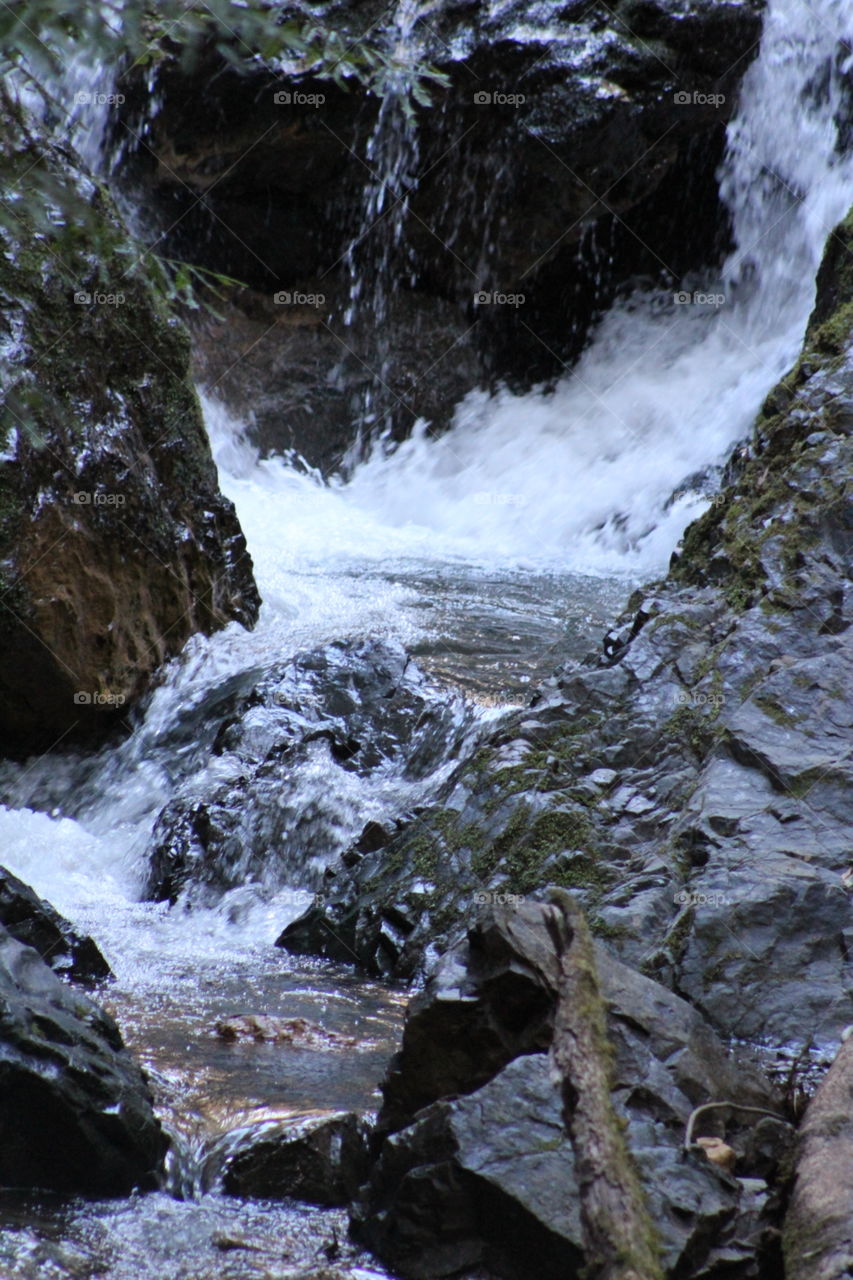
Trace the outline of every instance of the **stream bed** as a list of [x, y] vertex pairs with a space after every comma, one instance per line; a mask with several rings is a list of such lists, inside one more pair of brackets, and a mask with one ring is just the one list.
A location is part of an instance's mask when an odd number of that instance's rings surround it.
[[[301, 653], [317, 651], [342, 639], [403, 643], [424, 673], [424, 697], [470, 737], [527, 697], [534, 683], [561, 662], [594, 649], [631, 586], [628, 580], [513, 565], [491, 565], [413, 555], [358, 557], [325, 546], [332, 493], [273, 463], [262, 464], [249, 509], [242, 479], [224, 474], [223, 459], [243, 449], [232, 423], [219, 447], [220, 473], [250, 527], [253, 514], [266, 507], [263, 531], [247, 529], [266, 606], [253, 634], [234, 626], [208, 640], [195, 639], [171, 667], [127, 738], [95, 754], [67, 754], [0, 768], [2, 861], [96, 940], [117, 976], [95, 995], [116, 1018], [127, 1043], [148, 1072], [159, 1115], [174, 1139], [166, 1190], [115, 1202], [0, 1192], [0, 1276], [5, 1280], [46, 1280], [101, 1276], [111, 1280], [274, 1280], [313, 1269], [363, 1280], [388, 1274], [346, 1240], [346, 1212], [290, 1202], [244, 1200], [209, 1187], [204, 1161], [219, 1137], [237, 1128], [278, 1119], [339, 1111], [376, 1112], [385, 1066], [399, 1043], [407, 991], [362, 980], [346, 967], [289, 956], [272, 945], [282, 928], [309, 904], [317, 877], [282, 876], [229, 888], [210, 906], [141, 902], [152, 829], [159, 812], [176, 794], [215, 780], [223, 765], [212, 749], [227, 689]], [[456, 761], [439, 758], [425, 776], [407, 777], [402, 760], [362, 777], [336, 769], [322, 743], [300, 783], [306, 805], [323, 792], [332, 847], [316, 862], [328, 861], [358, 834], [366, 818], [387, 819], [429, 798]], [[329, 1039], [321, 1047], [222, 1039], [216, 1023], [238, 1015], [304, 1019]], [[303, 519], [300, 544], [280, 528], [270, 534], [269, 481], [315, 500], [314, 521]], [[223, 423], [209, 401], [208, 419], [215, 444]], [[282, 521], [294, 519], [287, 503], [277, 495]]]

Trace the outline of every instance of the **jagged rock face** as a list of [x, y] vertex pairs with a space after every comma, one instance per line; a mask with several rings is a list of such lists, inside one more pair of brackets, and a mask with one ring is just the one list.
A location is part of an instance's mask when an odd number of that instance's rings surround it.
[[24, 946], [0, 928], [0, 1186], [50, 1189], [73, 1193], [115, 1196], [156, 1186], [168, 1143], [154, 1114], [145, 1079], [126, 1049], [114, 1021], [91, 1000], [67, 987], [30, 947]]
[[102, 981], [113, 976], [110, 968], [91, 936], [82, 935], [48, 902], [37, 895], [31, 888], [0, 865], [0, 924], [18, 941], [35, 949], [41, 957], [58, 975], [79, 983], [90, 983]]
[[[355, 1231], [400, 1275], [424, 1280], [479, 1266], [500, 1277], [526, 1277], [535, 1257], [537, 1274], [547, 1278], [579, 1274], [585, 1260], [572, 1147], [564, 1128], [559, 1083], [552, 1078], [546, 1056], [559, 976], [559, 965], [538, 903], [517, 908], [486, 907], [463, 943], [446, 953], [408, 1011], [402, 1049], [385, 1077], [374, 1164], [355, 1211]], [[616, 961], [601, 946], [597, 958], [613, 1056], [613, 1098], [643, 1182], [667, 1275], [750, 1277], [755, 1257], [770, 1241], [774, 1221], [765, 1180], [745, 1184], [714, 1167], [702, 1153], [681, 1154], [685, 1125], [693, 1107], [720, 1098], [777, 1111], [780, 1103], [760, 1073], [732, 1057], [694, 1009], [658, 985]], [[759, 1117], [722, 1111], [707, 1115], [701, 1133], [725, 1134], [738, 1153], [737, 1174], [755, 1176], [749, 1136]]]
[[251, 627], [260, 606], [249, 557], [233, 507], [220, 493], [197, 398], [189, 381], [189, 339], [139, 270], [134, 269], [131, 245], [111, 200], [88, 176], [79, 158], [6, 118], [0, 163], [5, 185], [51, 182], [77, 198], [85, 213], [81, 226], [64, 230], [58, 216], [47, 230], [21, 219], [3, 227], [0, 260], [0, 373], [4, 394], [0, 449], [0, 652], [0, 727], [6, 752], [21, 754], [101, 734], [144, 692], [153, 673], [196, 632], [210, 633], [234, 618]]
[[[404, 176], [384, 174], [380, 154], [364, 158], [379, 109], [375, 96], [293, 76], [295, 65], [241, 77], [210, 52], [188, 76], [175, 60], [162, 66], [153, 92], [158, 111], [150, 113], [150, 82], [141, 75], [126, 88], [133, 129], [145, 134], [136, 159], [149, 210], [158, 210], [176, 255], [230, 273], [250, 286], [222, 325], [202, 327], [198, 370], [239, 413], [245, 411], [247, 387], [265, 386], [265, 396], [253, 405], [256, 440], [269, 451], [297, 448], [312, 464], [333, 470], [352, 441], [366, 387], [381, 374], [383, 404], [396, 436], [406, 435], [419, 415], [441, 427], [465, 390], [504, 377], [522, 386], [557, 373], [581, 348], [589, 325], [623, 283], [638, 275], [671, 280], [717, 256], [727, 233], [714, 175], [740, 79], [757, 47], [762, 6], [752, 0], [654, 0], [650, 3], [491, 6], [476, 2], [438, 5], [415, 24], [409, 46], [448, 77], [447, 88], [434, 88], [432, 107], [416, 107], [417, 137]], [[371, 289], [383, 273], [389, 309], [377, 334], [373, 310], [345, 324], [351, 285], [347, 249], [363, 229], [365, 183], [388, 182], [382, 215], [356, 248], [356, 266]], [[380, 6], [333, 2], [312, 7], [319, 24], [354, 42], [364, 32], [375, 45], [394, 44], [393, 14]], [[404, 186], [409, 209], [397, 247], [391, 230]], [[276, 291], [324, 298], [321, 303], [274, 305]], [[479, 290], [523, 301], [474, 306]]]
[[714, 507], [686, 532], [683, 550], [666, 582], [636, 594], [600, 658], [562, 668], [541, 689], [528, 710], [509, 715], [492, 741], [450, 779], [437, 805], [376, 852], [346, 856], [326, 877], [325, 900], [291, 925], [279, 941], [290, 950], [335, 955], [344, 946], [373, 973], [412, 975], [483, 897], [528, 894], [552, 882], [578, 893], [600, 935], [623, 957], [692, 1001], [721, 1033], [788, 1046], [831, 1045], [853, 1016], [849, 954], [852, 929], [849, 832], [853, 822], [850, 738], [853, 671], [849, 646], [852, 512], [847, 485], [853, 459], [853, 284], [846, 262], [853, 226], [849, 220], [832, 236], [801, 361], [768, 398], [751, 443], [735, 461]]

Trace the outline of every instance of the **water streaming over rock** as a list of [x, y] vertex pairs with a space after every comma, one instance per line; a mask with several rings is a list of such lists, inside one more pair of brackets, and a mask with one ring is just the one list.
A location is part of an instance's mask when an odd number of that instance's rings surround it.
[[550, 393], [472, 393], [459, 407], [452, 430], [436, 441], [424, 426], [390, 455], [379, 444], [346, 488], [349, 500], [439, 553], [520, 563], [548, 563], [590, 572], [656, 572], [664, 565], [686, 524], [700, 512], [713, 485], [713, 469], [747, 432], [763, 396], [795, 360], [814, 296], [814, 277], [826, 237], [849, 207], [853, 161], [838, 126], [849, 89], [849, 57], [841, 38], [850, 34], [853, 17], [845, 0], [779, 0], [769, 6], [760, 56], [746, 74], [720, 177], [721, 192], [731, 211], [736, 248], [716, 276], [685, 280], [680, 292], [637, 294], [606, 315], [576, 368]]
[[[216, 737], [226, 711], [278, 665], [335, 641], [382, 637], [420, 651], [426, 663], [466, 686], [514, 701], [527, 682], [599, 630], [632, 576], [660, 571], [688, 521], [702, 510], [726, 452], [746, 434], [764, 395], [795, 358], [811, 305], [815, 272], [826, 235], [850, 205], [853, 161], [837, 126], [851, 71], [838, 40], [853, 37], [853, 15], [847, 0], [770, 0], [760, 56], [746, 75], [719, 182], [732, 214], [736, 248], [715, 278], [683, 281], [683, 295], [636, 295], [606, 316], [576, 369], [551, 392], [468, 396], [447, 435], [435, 440], [422, 428], [391, 454], [378, 445], [348, 480], [330, 483], [276, 458], [259, 461], [234, 422], [212, 401], [206, 410], [223, 488], [237, 504], [266, 604], [253, 635], [234, 625], [212, 639], [194, 639], [167, 672], [130, 739], [94, 758], [60, 757], [0, 771], [2, 861], [97, 937], [119, 977], [113, 997], [134, 1044], [149, 1059], [174, 1115], [203, 1106], [186, 1080], [220, 1080], [221, 1057], [204, 1049], [211, 1019], [241, 999], [254, 1006], [311, 1009], [338, 1025], [390, 1042], [396, 1017], [394, 998], [272, 956], [269, 944], [316, 884], [323, 862], [356, 834], [365, 817], [387, 820], [428, 796], [430, 777], [406, 775], [405, 761], [364, 778], [334, 762], [328, 736], [309, 744], [297, 779], [337, 832], [308, 869], [289, 857], [272, 880], [222, 885], [222, 898], [190, 913], [140, 901], [154, 821], [167, 804], [228, 780], [233, 761]], [[369, 288], [354, 245], [352, 308], [373, 307], [380, 330], [389, 272], [405, 269], [406, 190], [417, 154], [415, 129], [392, 94], [384, 101], [372, 142], [363, 226], [385, 215], [380, 267]], [[107, 1275], [131, 1275], [117, 1258], [124, 1249], [137, 1277], [163, 1275], [174, 1259], [139, 1242], [173, 1228], [191, 1253], [199, 1220], [153, 1200], [115, 1214], [89, 1254], [110, 1258]], [[354, 1105], [370, 1097], [370, 1082], [312, 1063], [307, 1077], [323, 1105]], [[77, 1207], [42, 1232], [80, 1248], [98, 1213]], [[459, 734], [476, 730], [469, 711], [428, 680], [422, 691]], [[11, 1277], [35, 1275], [28, 1256], [0, 1230], [0, 1259]], [[423, 7], [405, 2], [395, 18], [403, 66]], [[275, 1071], [260, 1092], [262, 1102], [284, 1087]], [[258, 733], [268, 732], [272, 709], [257, 705]], [[442, 773], [451, 762], [437, 750], [433, 767]], [[290, 701], [305, 694], [296, 671]], [[292, 1077], [292, 1106], [305, 1105]], [[194, 1045], [189, 1069], [180, 1054]]]

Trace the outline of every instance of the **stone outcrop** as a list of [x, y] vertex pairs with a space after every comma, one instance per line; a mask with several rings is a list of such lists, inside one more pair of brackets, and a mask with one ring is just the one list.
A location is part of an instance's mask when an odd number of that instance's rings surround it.
[[[461, 944], [444, 955], [425, 987], [409, 1007], [402, 1047], [386, 1078], [370, 1177], [355, 1209], [355, 1232], [400, 1275], [424, 1280], [480, 1266], [501, 1277], [527, 1277], [534, 1256], [537, 1275], [549, 1278], [576, 1274], [585, 1262], [572, 1148], [564, 1129], [560, 1093], [545, 1053], [552, 1033], [559, 965], [541, 905], [529, 903], [519, 908], [486, 907]], [[778, 1112], [780, 1101], [758, 1071], [731, 1055], [694, 1008], [616, 960], [601, 946], [597, 958], [613, 1057], [611, 1096], [641, 1178], [667, 1275], [751, 1276], [755, 1255], [776, 1248], [775, 1212], [769, 1183], [779, 1181], [779, 1166], [757, 1168], [751, 1134], [758, 1117], [717, 1111], [696, 1132], [726, 1137], [737, 1153], [736, 1177], [718, 1169], [701, 1151], [682, 1155], [685, 1127], [692, 1108], [720, 1098]]]
[[9, 934], [20, 942], [35, 949], [41, 957], [59, 976], [80, 983], [100, 982], [112, 976], [109, 966], [92, 938], [81, 934], [50, 904], [4, 867], [0, 866], [0, 924]]
[[[189, 338], [154, 287], [157, 266], [141, 261], [107, 191], [90, 177], [78, 157], [44, 137], [6, 103], [0, 161], [4, 188], [16, 191], [21, 201], [0, 228], [0, 379], [4, 391], [0, 427], [0, 726], [5, 751], [21, 755], [79, 739], [100, 738], [146, 690], [154, 673], [195, 632], [211, 633], [234, 618], [251, 627], [259, 606], [250, 558], [232, 505], [220, 494], [197, 397], [189, 379]], [[35, 220], [40, 201], [46, 206], [43, 222]]]
[[792, 1197], [785, 1223], [784, 1251], [787, 1280], [841, 1280], [853, 1270], [853, 1102], [853, 1038], [848, 1037], [807, 1110], [799, 1134]]
[[168, 1142], [154, 1114], [145, 1078], [125, 1048], [115, 1022], [89, 998], [65, 985], [31, 947], [24, 946], [0, 926], [0, 1186], [34, 1188], [110, 1197], [157, 1186]]

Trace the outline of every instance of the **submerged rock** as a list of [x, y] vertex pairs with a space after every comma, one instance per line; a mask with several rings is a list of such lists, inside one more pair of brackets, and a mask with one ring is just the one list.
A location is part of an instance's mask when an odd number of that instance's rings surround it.
[[18, 941], [35, 949], [58, 975], [79, 983], [97, 982], [110, 978], [112, 971], [92, 938], [87, 935], [80, 935], [69, 922], [46, 901], [39, 898], [31, 888], [4, 867], [0, 867], [0, 924]]
[[118, 1029], [111, 1017], [85, 996], [68, 988], [30, 946], [24, 946], [0, 926], [0, 1186], [48, 1189], [64, 1192], [105, 1196], [125, 1195], [135, 1188], [148, 1189], [157, 1186], [168, 1142], [156, 1118], [144, 1076], [124, 1046]]
[[293, 1198], [320, 1205], [341, 1206], [348, 1204], [365, 1177], [367, 1166], [366, 1126], [355, 1113], [341, 1112], [266, 1121], [231, 1131], [214, 1146], [205, 1162], [204, 1179], [208, 1186], [220, 1185], [227, 1194], [266, 1199]]
[[266, 1015], [236, 1015], [219, 1021], [215, 1025], [215, 1033], [222, 1040], [232, 1043], [242, 1040], [249, 1040], [259, 1043], [273, 1043], [311, 1049], [354, 1048], [360, 1043], [357, 1039], [325, 1028], [304, 1018], [285, 1018]]
[[[572, 1147], [564, 1129], [559, 1084], [551, 1077], [547, 1056], [559, 966], [540, 905], [530, 903], [518, 908], [488, 907], [460, 945], [443, 956], [422, 993], [410, 1004], [402, 1046], [383, 1085], [384, 1103], [377, 1122], [376, 1159], [355, 1212], [355, 1232], [403, 1277], [439, 1277], [481, 1265], [498, 1276], [525, 1277], [531, 1257], [544, 1280], [574, 1274], [585, 1261]], [[749, 1260], [759, 1248], [772, 1247], [774, 1216], [763, 1212], [768, 1202], [767, 1180], [742, 1183], [698, 1153], [683, 1154], [684, 1129], [693, 1107], [721, 1099], [778, 1111], [781, 1102], [759, 1071], [729, 1053], [701, 1016], [685, 1002], [598, 948], [597, 960], [613, 1055], [612, 1096], [640, 1173], [668, 1275], [721, 1274], [750, 1277]], [[697, 1132], [718, 1141], [724, 1117], [726, 1142], [739, 1154], [738, 1174], [753, 1175], [748, 1138], [756, 1120], [726, 1110], [714, 1113]], [[772, 1182], [779, 1171], [764, 1169]]]
[[[259, 605], [251, 564], [233, 506], [220, 492], [197, 397], [189, 379], [189, 340], [156, 288], [157, 267], [132, 263], [136, 252], [110, 196], [88, 173], [79, 157], [41, 135], [36, 124], [5, 109], [0, 162], [4, 187], [31, 195], [0, 229], [0, 380], [4, 386], [0, 423], [0, 586], [4, 604], [0, 620], [0, 722], [5, 752], [19, 755], [51, 748], [59, 741], [102, 737], [143, 694], [156, 670], [196, 632], [211, 633], [234, 619], [253, 626]], [[37, 205], [46, 205], [42, 223], [33, 222]], [[60, 190], [64, 208], [53, 208]]]

